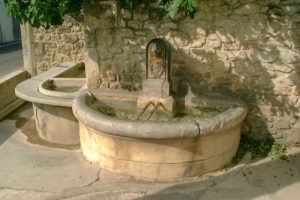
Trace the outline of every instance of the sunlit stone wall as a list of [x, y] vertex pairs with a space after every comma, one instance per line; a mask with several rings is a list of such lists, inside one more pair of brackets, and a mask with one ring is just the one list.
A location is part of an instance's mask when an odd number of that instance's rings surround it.
[[300, 142], [300, 100], [299, 96], [300, 78], [300, 2], [296, 0], [260, 0], [256, 1], [238, 0], [201, 0], [199, 4], [199, 8], [194, 20], [180, 16], [176, 22], [162, 15], [156, 4], [149, 3], [140, 6], [134, 11], [119, 8], [115, 1], [108, 1], [92, 3], [85, 7], [85, 16], [86, 50], [88, 54], [88, 58], [86, 62], [88, 82], [88, 87], [93, 90], [110, 90], [141, 91], [145, 70], [145, 50], [147, 42], [155, 37], [164, 38], [170, 45], [172, 50], [171, 63], [171, 77], [173, 85], [172, 90], [174, 94], [184, 96], [190, 91], [195, 95], [217, 92], [237, 96], [246, 102], [249, 108], [249, 113], [243, 130], [244, 134], [250, 134], [257, 137], [272, 137], [281, 142]]
[[171, 45], [171, 68], [172, 90], [173, 94], [183, 96], [189, 93], [195, 95], [207, 94], [216, 92], [239, 97], [248, 105], [249, 113], [242, 132], [257, 137], [272, 137], [281, 142], [293, 143], [300, 142], [300, 100], [299, 96], [300, 78], [300, 0], [201, 0], [194, 20], [180, 16], [176, 22], [162, 15], [157, 5], [148, 1], [133, 11], [120, 8], [116, 1], [94, 1], [85, 7], [85, 14], [83, 23], [68, 16], [63, 25], [46, 30], [42, 28], [33, 30], [34, 61], [38, 72], [44, 71], [62, 62], [69, 61], [80, 61], [85, 60], [88, 86], [92, 90], [100, 90], [141, 91], [145, 72], [145, 50], [147, 42], [156, 37], [163, 38]]
[[69, 16], [65, 16], [64, 23], [60, 26], [56, 26], [50, 27], [47, 31], [43, 27], [39, 28], [33, 28], [33, 57], [37, 73], [40, 73], [45, 71], [64, 62], [71, 61], [84, 61], [84, 45], [85, 47], [83, 28], [82, 19], [78, 18], [74, 18]]

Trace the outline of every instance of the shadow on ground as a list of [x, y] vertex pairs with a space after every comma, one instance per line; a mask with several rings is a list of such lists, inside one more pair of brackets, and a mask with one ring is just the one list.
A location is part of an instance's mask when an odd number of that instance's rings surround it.
[[158, 192], [138, 199], [150, 200], [151, 199], [158, 199], [162, 200], [166, 199], [170, 199], [174, 200], [178, 199], [189, 199], [193, 200], [200, 199], [243, 199], [247, 200], [260, 198], [264, 199], [297, 199], [299, 194], [300, 184], [300, 174], [299, 174], [300, 158], [299, 149], [297, 153], [289, 155], [286, 161], [268, 158], [251, 164], [239, 170], [230, 172], [226, 174], [215, 177], [211, 174], [208, 175], [209, 179], [203, 181], [190, 183], [179, 184], [169, 187]]
[[300, 149], [293, 149], [294, 152], [289, 155], [287, 161], [268, 158], [251, 163], [247, 165], [242, 165], [222, 175], [214, 176], [220, 172], [209, 173], [201, 177], [174, 182], [149, 182], [138, 180], [128, 177], [120, 175], [117, 176], [113, 173], [100, 171], [99, 179], [91, 185], [85, 187], [68, 189], [68, 190], [48, 196], [47, 200], [66, 199], [78, 200], [93, 199], [121, 199], [150, 200], [196, 200], [207, 199], [211, 200], [220, 199], [234, 199], [239, 200], [264, 199], [298, 199], [300, 192], [300, 183], [299, 179]]
[[[29, 113], [29, 116], [21, 116], [21, 113], [26, 111], [30, 111], [28, 110], [33, 108], [32, 107], [31, 103], [26, 103], [26, 104], [22, 106], [12, 113], [8, 115], [8, 116], [4, 119], [0, 121], [7, 120], [15, 120], [15, 127], [7, 128], [2, 125], [0, 127], [0, 145], [2, 144], [14, 134], [16, 130], [14, 129], [17, 128], [21, 128], [29, 119], [29, 118], [33, 116], [34, 115]], [[34, 129], [31, 130], [35, 130], [35, 127]]]

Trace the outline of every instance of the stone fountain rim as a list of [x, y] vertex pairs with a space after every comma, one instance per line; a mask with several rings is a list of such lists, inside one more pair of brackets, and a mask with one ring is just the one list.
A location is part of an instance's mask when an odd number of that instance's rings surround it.
[[[39, 84], [38, 91], [42, 94], [47, 96], [73, 100], [80, 92], [82, 90], [86, 88], [87, 87], [85, 81], [86, 83], [86, 79], [84, 78], [51, 78], [43, 81]], [[46, 88], [46, 85], [54, 81], [64, 82], [68, 82], [70, 85], [75, 86], [81, 85], [79, 90], [75, 92], [65, 92], [50, 90]]]
[[[40, 92], [40, 88], [42, 83], [50, 79], [52, 79], [65, 73], [69, 70], [73, 69], [73, 68], [82, 66], [85, 64], [82, 62], [66, 62], [52, 68], [49, 70], [31, 78], [22, 82], [16, 86], [15, 91], [16, 96], [17, 96], [27, 101], [34, 103], [49, 105], [64, 107], [71, 107], [72, 105], [72, 101], [75, 96], [75, 94], [73, 98], [67, 98], [63, 94], [63, 92], [56, 92], [56, 95], [47, 95], [43, 93]], [[54, 93], [53, 91], [52, 94]]]
[[186, 138], [210, 135], [236, 126], [241, 123], [245, 119], [247, 112], [243, 104], [237, 104], [236, 107], [232, 107], [224, 112], [213, 117], [202, 119], [198, 119], [193, 121], [176, 122], [140, 121], [120, 119], [109, 116], [99, 112], [89, 107], [87, 103], [89, 99], [93, 97], [86, 92], [83, 92], [76, 97], [73, 101], [72, 109], [74, 114], [78, 120], [90, 128], [100, 132], [117, 136], [141, 139], [165, 139]]

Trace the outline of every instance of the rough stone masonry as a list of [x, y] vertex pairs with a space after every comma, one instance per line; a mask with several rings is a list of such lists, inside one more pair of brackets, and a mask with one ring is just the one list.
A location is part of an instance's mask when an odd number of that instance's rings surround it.
[[77, 20], [69, 16], [66, 16], [64, 22], [61, 26], [56, 27], [52, 27], [46, 30], [42, 27], [33, 29], [33, 41], [34, 57], [35, 65], [37, 69], [37, 74], [48, 70], [53, 67], [58, 65], [64, 62], [71, 61], [83, 61], [85, 56], [84, 49], [85, 46], [82, 20], [78, 19]]
[[145, 50], [147, 42], [156, 37], [165, 39], [171, 45], [171, 69], [172, 91], [176, 96], [183, 96], [189, 93], [196, 95], [216, 92], [239, 97], [248, 105], [249, 112], [242, 133], [262, 138], [271, 137], [283, 143], [293, 143], [300, 142], [300, 100], [299, 95], [300, 77], [300, 0], [198, 0], [199, 7], [194, 19], [190, 19], [180, 15], [177, 20], [173, 21], [167, 16], [162, 15], [157, 4], [147, 1], [133, 11], [120, 8], [116, 1], [94, 1], [85, 7], [83, 23], [74, 21], [70, 22], [71, 18], [67, 17], [65, 23], [59, 27], [53, 27], [47, 31], [41, 28], [34, 30], [34, 44], [36, 61], [39, 73], [64, 61], [77, 61], [86, 58], [86, 71], [89, 89], [107, 90], [141, 91], [145, 72]]

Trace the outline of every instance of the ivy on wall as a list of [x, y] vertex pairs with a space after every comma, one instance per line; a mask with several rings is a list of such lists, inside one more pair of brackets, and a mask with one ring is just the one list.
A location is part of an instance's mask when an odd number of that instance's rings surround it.
[[[102, 1], [100, 0], [4, 0], [4, 3], [7, 8], [10, 15], [13, 14], [16, 20], [22, 24], [27, 22], [34, 27], [38, 27], [42, 26], [47, 29], [52, 25], [58, 25], [62, 24], [64, 15], [66, 14], [79, 15], [82, 8], [84, 4], [94, 1]], [[169, 15], [172, 19], [176, 19], [179, 12], [184, 12], [186, 16], [193, 18], [195, 12], [198, 5], [196, 0], [156, 0], [161, 6], [162, 12]], [[120, 5], [122, 8], [126, 8], [135, 9], [137, 5], [142, 3], [144, 0], [119, 0]]]

